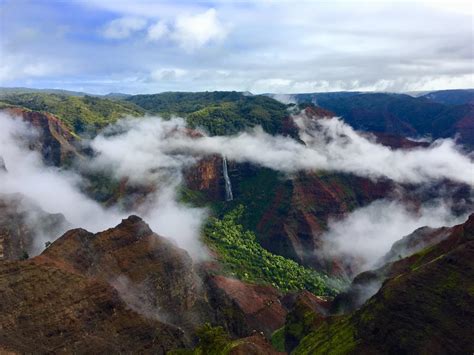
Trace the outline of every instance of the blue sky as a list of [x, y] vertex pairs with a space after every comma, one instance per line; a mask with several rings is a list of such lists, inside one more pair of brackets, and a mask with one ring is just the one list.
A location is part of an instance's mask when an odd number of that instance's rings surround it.
[[473, 5], [467, 0], [367, 1], [338, 0], [328, 1], [286, 1], [280, 0], [226, 1], [72, 0], [0, 0], [0, 85], [77, 90], [100, 94], [109, 92], [150, 93], [165, 91], [240, 90], [256, 93], [269, 92], [283, 93], [350, 90], [407, 91], [474, 87], [474, 70]]

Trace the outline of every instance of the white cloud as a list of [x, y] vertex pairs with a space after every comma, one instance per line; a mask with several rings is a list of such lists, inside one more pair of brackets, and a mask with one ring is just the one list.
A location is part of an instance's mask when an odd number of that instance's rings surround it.
[[169, 34], [169, 29], [165, 22], [163, 21], [159, 21], [152, 25], [148, 28], [147, 37], [149, 40], [154, 41], [159, 40], [165, 37]]
[[113, 20], [106, 24], [105, 28], [103, 29], [103, 33], [104, 37], [111, 39], [124, 39], [129, 37], [133, 33], [144, 29], [147, 24], [147, 20], [143, 18], [137, 17], [124, 17]]
[[350, 267], [354, 275], [365, 270], [372, 268], [379, 259], [388, 252], [394, 243], [422, 226], [436, 227], [449, 226], [463, 222], [467, 216], [453, 216], [450, 205], [443, 201], [433, 201], [416, 209], [396, 201], [380, 200], [346, 215], [343, 219], [330, 221], [328, 231], [321, 237], [323, 241], [323, 249], [317, 252], [330, 259], [335, 258]]
[[[216, 9], [212, 8], [202, 12], [191, 14], [178, 14], [174, 19], [171, 26], [164, 20], [159, 20], [148, 26], [146, 36], [148, 40], [152, 42], [166, 39], [170, 39], [186, 51], [191, 52], [212, 42], [216, 42], [223, 39], [227, 36], [228, 30], [221, 22], [218, 17]], [[109, 22], [105, 27], [103, 31], [104, 37], [112, 39], [124, 39], [130, 37], [133, 33], [146, 29], [148, 21], [142, 17], [122, 17]]]
[[[244, 132], [234, 136], [216, 136], [190, 137], [184, 133], [185, 124], [181, 118], [167, 121], [154, 117], [145, 118], [141, 120], [123, 121], [121, 130], [127, 133], [111, 137], [98, 136], [92, 143], [92, 148], [101, 153], [97, 161], [100, 166], [113, 163], [109, 168], [122, 176], [130, 176], [137, 179], [149, 178], [154, 179], [160, 176], [163, 170], [176, 169], [194, 162], [196, 158], [216, 154], [226, 155], [229, 160], [241, 162], [249, 162], [276, 170], [290, 173], [301, 170], [322, 170], [346, 172], [374, 179], [386, 178], [403, 183], [423, 183], [445, 179], [461, 182], [474, 186], [474, 176], [465, 172], [474, 170], [474, 165], [470, 157], [462, 154], [452, 140], [435, 141], [430, 147], [407, 150], [394, 150], [376, 143], [360, 135], [349, 126], [337, 118], [317, 120], [311, 120], [301, 115], [296, 118], [300, 129], [300, 137], [306, 144], [304, 145], [288, 137], [270, 135], [257, 128], [250, 132]], [[125, 144], [115, 144], [116, 140]]]
[[61, 62], [56, 59], [52, 59], [51, 62], [47, 62], [42, 58], [19, 55], [12, 55], [2, 51], [0, 53], [1, 60], [0, 61], [0, 81], [8, 81], [18, 79], [41, 77], [64, 73], [65, 71]]
[[151, 72], [151, 79], [157, 81], [171, 81], [185, 77], [188, 73], [187, 71], [182, 69], [176, 68], [170, 69], [172, 68], [167, 68], [169, 69], [158, 69]]
[[174, 31], [172, 37], [182, 48], [188, 51], [192, 51], [213, 41], [218, 41], [224, 39], [227, 35], [227, 29], [220, 21], [217, 16], [217, 11], [212, 8], [204, 12], [194, 15], [181, 15], [176, 18]]
[[[68, 80], [68, 90], [83, 87], [92, 92], [124, 91], [130, 93], [150, 93], [168, 90], [202, 91], [207, 90], [229, 90], [288, 93], [317, 91], [358, 90], [406, 91], [473, 87], [473, 54], [472, 7], [469, 1], [387, 1], [369, 1], [370, 6], [361, 6], [360, 2], [344, 0], [299, 2], [297, 7], [292, 1], [218, 2], [183, 2], [138, 0], [126, 1], [88, 0], [73, 2], [74, 17], [62, 16], [60, 8], [46, 2], [40, 7], [32, 0], [21, 3], [10, 1], [0, 5], [3, 15], [1, 44], [6, 54], [18, 58], [25, 57], [51, 64], [51, 71], [40, 76], [26, 74], [17, 64], [12, 71], [5, 65], [4, 55], [0, 55], [0, 66], [4, 67], [5, 86], [29, 86], [31, 79], [36, 87], [57, 86]], [[134, 41], [118, 41], [112, 46], [94, 40], [90, 31], [97, 31], [97, 19], [111, 17], [145, 19], [148, 24], [140, 30], [120, 30], [112, 30], [112, 37], [135, 37]], [[130, 83], [119, 78], [134, 76], [146, 78], [154, 68], [171, 68], [177, 66], [190, 73], [227, 71], [228, 77], [188, 76], [179, 82], [162, 80], [158, 85], [149, 81]], [[67, 26], [68, 33], [58, 39], [57, 28]], [[187, 55], [180, 55], [176, 47], [185, 48]], [[225, 45], [211, 45], [225, 38]], [[113, 83], [105, 82], [111, 77], [120, 79]], [[90, 20], [90, 11], [95, 11], [97, 16]], [[87, 84], [93, 80], [97, 80], [95, 85]], [[84, 35], [92, 40], [83, 41]], [[65, 73], [56, 70], [62, 67]]]

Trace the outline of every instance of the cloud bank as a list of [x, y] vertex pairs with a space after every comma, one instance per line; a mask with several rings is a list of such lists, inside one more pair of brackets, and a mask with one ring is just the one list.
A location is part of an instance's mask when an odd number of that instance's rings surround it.
[[300, 129], [300, 137], [306, 144], [302, 144], [288, 137], [269, 135], [259, 128], [233, 136], [212, 136], [190, 137], [186, 132], [184, 120], [178, 118], [168, 121], [153, 117], [137, 120], [124, 121], [119, 125], [127, 131], [122, 134], [107, 136], [101, 135], [91, 142], [92, 148], [99, 153], [96, 162], [99, 166], [107, 166], [121, 177], [128, 176], [137, 180], [152, 178], [170, 169], [176, 169], [193, 164], [199, 157], [216, 154], [224, 155], [230, 160], [238, 162], [248, 162], [287, 173], [291, 173], [301, 170], [313, 171], [320, 170], [345, 172], [374, 179], [389, 179], [401, 183], [419, 183], [448, 179], [474, 186], [474, 176], [465, 172], [474, 171], [472, 159], [461, 152], [451, 139], [435, 141], [430, 147], [407, 150], [394, 150], [376, 143], [360, 135], [338, 118], [312, 120], [302, 115], [294, 118]]

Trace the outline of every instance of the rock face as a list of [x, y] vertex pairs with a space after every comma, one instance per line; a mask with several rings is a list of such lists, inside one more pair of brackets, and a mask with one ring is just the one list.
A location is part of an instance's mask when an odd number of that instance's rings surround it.
[[80, 156], [77, 146], [77, 137], [56, 117], [53, 114], [27, 110], [20, 108], [10, 108], [3, 111], [14, 117], [16, 116], [22, 118], [24, 121], [29, 123], [38, 130], [39, 136], [35, 138], [34, 142], [31, 142], [30, 147], [40, 153], [46, 165], [62, 166], [67, 165], [74, 158]]
[[45, 212], [40, 208], [19, 194], [0, 194], [0, 260], [17, 260], [27, 258], [39, 252], [43, 246], [44, 241], [40, 241], [41, 238], [46, 236], [55, 237], [61, 234], [67, 227], [67, 223], [63, 215], [59, 214], [50, 214]]
[[200, 293], [200, 280], [195, 271], [191, 258], [187, 253], [170, 242], [152, 232], [148, 225], [136, 216], [130, 216], [114, 228], [95, 234], [79, 229], [70, 230], [44, 251], [38, 259], [46, 264], [57, 265], [91, 278], [100, 279], [113, 285], [132, 309], [147, 316], [185, 327], [189, 326], [187, 318], [198, 304]]
[[186, 185], [191, 189], [204, 193], [208, 199], [217, 201], [225, 199], [225, 187], [223, 179], [222, 157], [216, 156], [210, 156], [212, 157], [205, 158], [201, 160], [194, 166], [186, 171], [185, 174]]
[[474, 295], [472, 291], [474, 284], [474, 214], [465, 223], [449, 229], [449, 236], [440, 242], [413, 255], [395, 262], [387, 264], [384, 274], [386, 278], [380, 290], [357, 311], [343, 316], [331, 316], [314, 325], [311, 332], [302, 339], [294, 350], [294, 354], [344, 353], [366, 353], [370, 354], [387, 353], [399, 354], [403, 353], [458, 354], [470, 353], [474, 347], [472, 324], [474, 324]]
[[269, 338], [273, 332], [284, 325], [287, 312], [286, 308], [281, 301], [282, 295], [274, 288], [270, 286], [254, 285], [242, 282], [238, 280], [229, 278], [222, 276], [210, 276], [207, 283], [210, 306], [214, 309], [216, 323], [222, 325], [231, 334], [238, 336], [247, 336], [251, 334], [254, 329], [262, 332]]

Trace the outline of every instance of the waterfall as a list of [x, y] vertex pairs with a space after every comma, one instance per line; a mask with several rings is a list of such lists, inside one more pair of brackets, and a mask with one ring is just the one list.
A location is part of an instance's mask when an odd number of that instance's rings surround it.
[[233, 199], [232, 187], [230, 179], [228, 174], [227, 161], [225, 156], [222, 157], [223, 161], [223, 174], [225, 182], [226, 201], [232, 201]]

